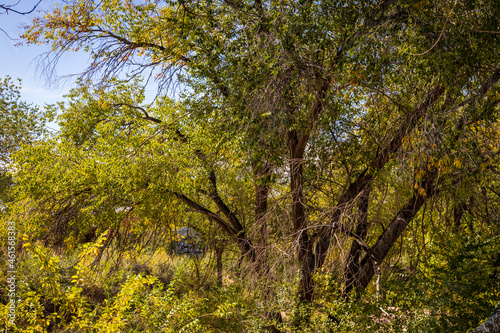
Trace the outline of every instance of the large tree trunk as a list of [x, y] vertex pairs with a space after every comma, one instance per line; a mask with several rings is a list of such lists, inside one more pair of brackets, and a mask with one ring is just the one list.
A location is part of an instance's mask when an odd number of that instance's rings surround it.
[[308, 125], [304, 124], [304, 129], [299, 132], [295, 129], [288, 131], [288, 144], [290, 152], [290, 183], [292, 202], [292, 211], [294, 231], [296, 235], [297, 249], [298, 259], [301, 264], [301, 271], [302, 275], [298, 291], [299, 303], [305, 303], [309, 304], [313, 301], [314, 287], [314, 283], [312, 275], [318, 266], [318, 262], [313, 247], [314, 241], [309, 235], [307, 228], [307, 223], [305, 207], [305, 200], [303, 190], [303, 160], [306, 147], [309, 140], [309, 136], [323, 110], [323, 101], [330, 87], [330, 80], [324, 79], [321, 73], [315, 73], [316, 84], [318, 88], [315, 102], [311, 110], [310, 116], [308, 120]]
[[289, 134], [290, 156], [290, 185], [292, 201], [292, 214], [294, 231], [296, 235], [296, 242], [298, 259], [301, 264], [301, 278], [299, 286], [299, 302], [306, 302], [310, 303], [312, 301], [314, 288], [312, 277], [314, 269], [314, 258], [312, 255], [311, 241], [307, 229], [307, 224], [305, 210], [305, 200], [303, 192], [303, 154], [304, 150], [299, 146], [299, 142], [296, 131], [292, 130]]
[[500, 303], [498, 303], [492, 315], [488, 319], [472, 332], [473, 333], [500, 333]]

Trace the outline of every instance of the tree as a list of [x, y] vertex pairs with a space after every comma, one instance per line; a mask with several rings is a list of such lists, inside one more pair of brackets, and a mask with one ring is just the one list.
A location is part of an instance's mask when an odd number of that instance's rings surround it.
[[[334, 239], [351, 242], [345, 258], [332, 261], [342, 263], [345, 279], [344, 292], [366, 288], [409, 225], [431, 199], [456, 191], [459, 185], [494, 172], [498, 157], [494, 135], [498, 130], [500, 60], [497, 52], [500, 5], [495, 1], [416, 2], [404, 1], [309, 1], [267, 2], [257, 1], [131, 2], [76, 0], [35, 20], [23, 36], [28, 43], [51, 43], [55, 62], [62, 53], [83, 48], [93, 56], [84, 78], [113, 76], [127, 70], [132, 77], [149, 70], [164, 88], [178, 81], [187, 89], [180, 104], [167, 103], [148, 108], [127, 87], [104, 96], [106, 90], [80, 91], [85, 103], [74, 101], [63, 112], [63, 138], [73, 142], [72, 154], [84, 154], [93, 178], [82, 182], [69, 179], [60, 186], [73, 189], [59, 203], [72, 204], [77, 194], [102, 202], [110, 199], [110, 207], [127, 203], [141, 206], [173, 198], [219, 226], [261, 277], [269, 271], [269, 244], [287, 236], [300, 266], [299, 303], [311, 304], [315, 293], [314, 274], [333, 265], [329, 257], [339, 253]], [[110, 165], [132, 179], [139, 173], [141, 181], [126, 186], [116, 177], [102, 189], [98, 165]], [[148, 144], [130, 152], [129, 144], [146, 140], [142, 133], [148, 133]], [[52, 197], [54, 187], [40, 193], [40, 199]], [[63, 158], [64, 170], [76, 170]], [[283, 212], [277, 221], [270, 219], [276, 211]], [[168, 214], [167, 203], [157, 214]], [[134, 128], [132, 137], [126, 135], [128, 129]], [[139, 118], [151, 123], [138, 125]]]
[[0, 83], [0, 107], [2, 115], [0, 122], [0, 190], [1, 194], [0, 199], [0, 205], [4, 204], [9, 196], [8, 194], [11, 184], [11, 178], [8, 172], [11, 161], [11, 155], [16, 151], [20, 149], [23, 144], [27, 144], [39, 138], [46, 132], [44, 128], [45, 122], [50, 118], [50, 114], [45, 114], [36, 107], [21, 100], [20, 93], [20, 88], [10, 77], [6, 77]]

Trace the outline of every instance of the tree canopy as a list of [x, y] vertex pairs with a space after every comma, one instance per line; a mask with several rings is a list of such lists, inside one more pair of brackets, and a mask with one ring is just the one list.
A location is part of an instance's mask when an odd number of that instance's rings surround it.
[[[478, 235], [456, 251], [469, 247], [471, 255], [482, 249], [488, 253], [486, 261], [496, 271], [494, 253], [498, 248], [499, 219], [498, 200], [500, 69], [500, 3], [496, 1], [235, 1], [105, 1], [73, 0], [34, 20], [23, 36], [27, 43], [48, 43], [53, 50], [46, 58], [53, 65], [62, 54], [83, 49], [91, 55], [92, 62], [67, 100], [48, 109], [59, 115], [60, 135], [20, 150], [15, 157], [20, 202], [29, 203], [31, 237], [48, 241], [57, 246], [83, 240], [92, 229], [107, 233], [106, 248], [125, 244], [117, 238], [124, 228], [140, 236], [127, 242], [146, 245], [148, 237], [158, 242], [174, 228], [190, 225], [206, 235], [217, 233], [229, 250], [236, 252], [247, 273], [241, 280], [257, 288], [264, 308], [280, 307], [279, 284], [293, 276], [296, 299], [292, 328], [306, 330], [311, 321], [311, 311], [301, 310], [325, 299], [321, 277], [327, 280], [329, 298], [346, 299], [374, 287], [378, 300], [381, 286], [400, 267], [411, 276], [424, 266], [439, 276], [440, 268], [432, 256], [444, 255], [441, 263], [459, 261], [454, 254], [436, 254], [432, 248]], [[159, 93], [154, 103], [145, 104], [142, 74], [159, 82]], [[265, 317], [283, 319], [279, 311], [264, 310]], [[124, 226], [123, 219], [133, 213], [139, 222]], [[171, 89], [183, 90], [176, 100], [165, 96]], [[488, 284], [498, 298], [498, 281]], [[470, 322], [461, 330], [477, 327], [478, 322]], [[341, 323], [329, 309], [330, 320]], [[499, 300], [483, 300], [490, 306]]]
[[0, 120], [0, 205], [3, 205], [8, 198], [8, 194], [11, 184], [11, 179], [8, 173], [11, 160], [11, 155], [16, 151], [24, 144], [30, 143], [46, 134], [44, 124], [51, 119], [51, 114], [42, 112], [36, 107], [21, 101], [20, 92], [19, 93], [20, 86], [15, 83], [10, 77], [6, 77], [0, 83], [0, 109], [2, 113]]

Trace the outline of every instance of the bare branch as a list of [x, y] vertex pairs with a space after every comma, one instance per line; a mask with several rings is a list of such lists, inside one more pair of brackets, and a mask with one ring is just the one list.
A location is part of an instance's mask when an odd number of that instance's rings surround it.
[[33, 7], [31, 10], [27, 11], [19, 11], [12, 8], [20, 3], [19, 2], [13, 5], [8, 5], [4, 4], [0, 5], [0, 9], [4, 11], [2, 12], [0, 12], [0, 14], [7, 14], [10, 12], [12, 12], [21, 15], [27, 15], [33, 12], [38, 6], [41, 2], [43, 0], [39, 0]]

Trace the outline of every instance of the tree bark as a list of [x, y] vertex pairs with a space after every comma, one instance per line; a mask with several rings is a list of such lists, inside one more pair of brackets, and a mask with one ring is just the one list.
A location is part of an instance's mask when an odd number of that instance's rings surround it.
[[426, 194], [419, 193], [419, 191], [415, 191], [413, 196], [402, 209], [401, 208], [390, 224], [380, 236], [372, 248], [372, 254], [366, 254], [362, 260], [360, 265], [359, 280], [360, 287], [365, 290], [375, 273], [375, 269], [374, 260], [379, 265], [381, 264], [395, 243], [426, 201], [436, 193], [436, 190], [433, 183], [434, 176], [429, 176], [428, 180], [422, 184]]
[[290, 174], [290, 185], [292, 201], [292, 215], [294, 231], [297, 236], [296, 242], [298, 259], [301, 266], [301, 270], [302, 276], [299, 285], [298, 295], [299, 297], [299, 303], [305, 303], [310, 304], [313, 298], [314, 286], [312, 275], [316, 267], [316, 257], [313, 250], [313, 242], [307, 231], [307, 223], [305, 207], [305, 200], [303, 190], [303, 163], [304, 153], [311, 133], [319, 116], [323, 110], [323, 101], [330, 87], [330, 81], [325, 79], [318, 73], [316, 73], [317, 94], [308, 119], [308, 122], [301, 131], [294, 129], [289, 130], [288, 135], [289, 160]]
[[[415, 106], [413, 110], [407, 114], [405, 118], [388, 143], [375, 157], [369, 165], [343, 192], [340, 196], [337, 204], [334, 208], [327, 227], [323, 227], [318, 231], [317, 236], [319, 240], [315, 253], [315, 257], [316, 267], [321, 267], [323, 264], [330, 246], [330, 242], [332, 231], [339, 226], [343, 213], [365, 189], [375, 177], [378, 171], [382, 170], [386, 164], [400, 148], [404, 138], [407, 134], [412, 132], [419, 122], [421, 118], [439, 99], [445, 91], [443, 85], [435, 85], [425, 96], [422, 102]], [[371, 271], [370, 280], [373, 275], [373, 268], [372, 261], [367, 254], [362, 261], [361, 266], [365, 266], [368, 262], [371, 266], [362, 267], [366, 272], [360, 271], [360, 274], [366, 274]], [[362, 282], [363, 276], [360, 276], [360, 285], [363, 289], [364, 282]]]
[[301, 271], [302, 275], [299, 286], [299, 302], [312, 302], [314, 288], [313, 284], [312, 275], [314, 268], [314, 262], [311, 263], [312, 256], [311, 253], [311, 241], [308, 233], [306, 229], [307, 225], [305, 210], [305, 200], [303, 192], [303, 159], [304, 147], [300, 147], [300, 141], [296, 130], [291, 130], [289, 134], [290, 160], [289, 164], [290, 168], [290, 185], [292, 201], [292, 211], [294, 232], [297, 236], [296, 242], [298, 259], [301, 264]]
[[496, 307], [492, 314], [488, 319], [472, 332], [473, 333], [500, 333], [500, 302]]
[[344, 274], [345, 284], [343, 294], [346, 295], [354, 288], [359, 288], [361, 287], [359, 279], [360, 265], [360, 260], [363, 250], [358, 240], [359, 239], [364, 241], [368, 230], [368, 211], [370, 188], [369, 184], [362, 193], [358, 208], [358, 216], [355, 235], [358, 239], [352, 239], [351, 247], [348, 255], [346, 267]]

